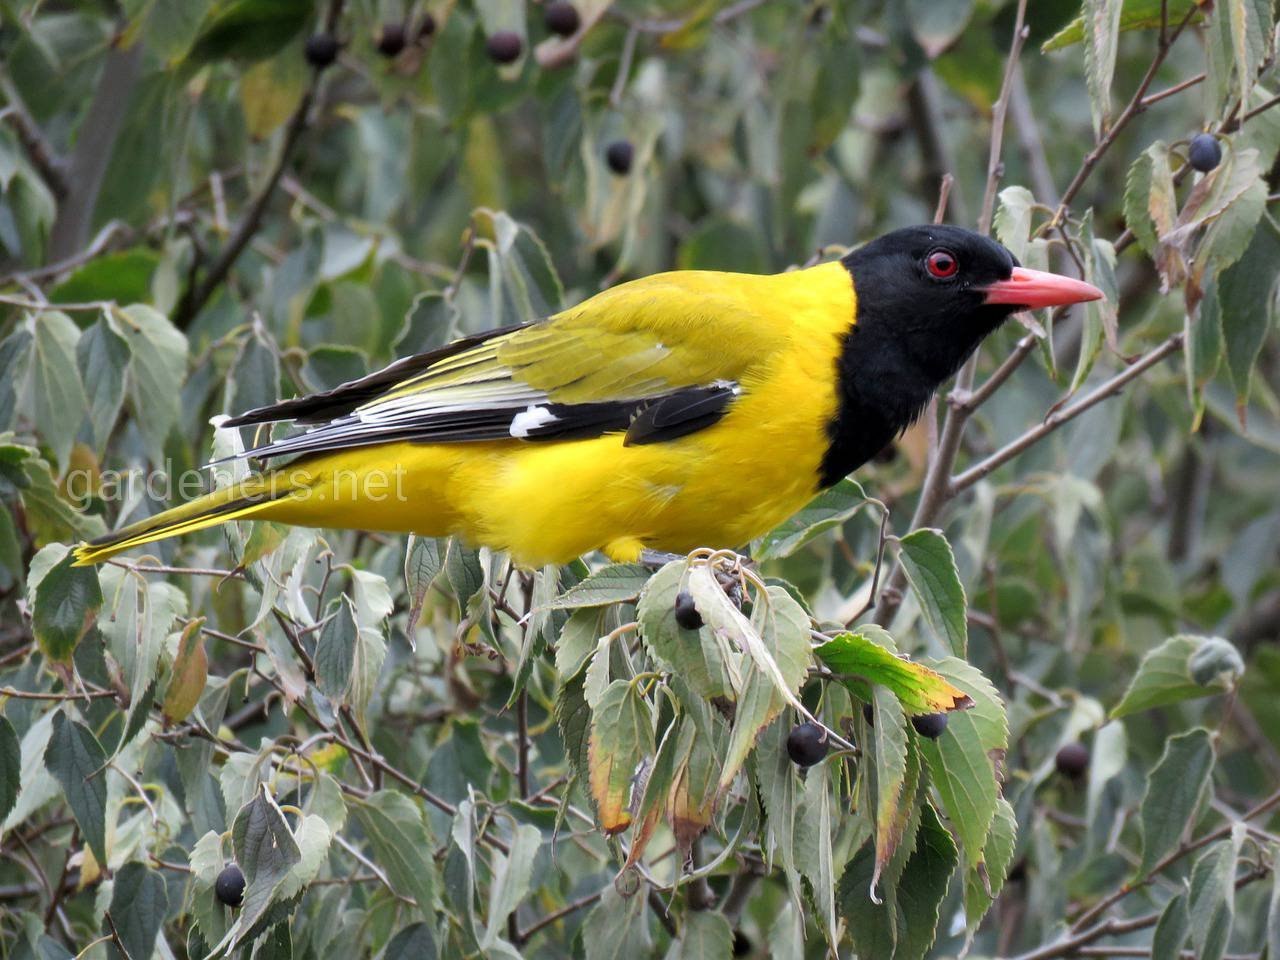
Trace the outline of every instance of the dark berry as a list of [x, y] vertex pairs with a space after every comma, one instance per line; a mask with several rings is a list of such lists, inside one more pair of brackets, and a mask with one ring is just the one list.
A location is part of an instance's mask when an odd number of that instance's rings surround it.
[[634, 147], [628, 140], [618, 140], [611, 143], [606, 147], [605, 156], [607, 164], [612, 172], [620, 176], [625, 176], [631, 171], [634, 155]]
[[735, 929], [733, 938], [732, 953], [733, 957], [744, 957], [749, 955], [752, 951], [752, 944], [750, 939], [745, 935], [741, 929]]
[[703, 625], [703, 620], [695, 605], [692, 595], [686, 591], [680, 591], [676, 597], [674, 608], [676, 622], [682, 628], [688, 630], [699, 630]]
[[1060, 748], [1055, 757], [1055, 765], [1059, 773], [1073, 780], [1081, 778], [1087, 771], [1090, 760], [1090, 752], [1087, 746], [1079, 742], [1071, 742]]
[[918, 715], [911, 718], [912, 724], [918, 734], [929, 739], [936, 739], [944, 732], [948, 724], [948, 715], [944, 712], [931, 714]]
[[306, 40], [304, 54], [307, 62], [313, 66], [322, 69], [330, 65], [336, 60], [340, 47], [338, 40], [330, 33], [319, 33], [311, 36]]
[[800, 767], [810, 767], [824, 759], [828, 752], [829, 744], [826, 731], [816, 723], [806, 722], [793, 728], [787, 736], [787, 749], [790, 759]]
[[376, 48], [380, 54], [386, 57], [395, 57], [407, 46], [407, 37], [405, 28], [402, 23], [389, 22], [382, 25], [379, 31], [376, 43]]
[[865, 722], [870, 726], [874, 728], [875, 714], [874, 708], [871, 703], [868, 702], [863, 704], [862, 711]]
[[513, 31], [498, 31], [488, 37], [486, 41], [486, 51], [491, 60], [500, 64], [511, 64], [520, 57], [523, 50], [523, 39]]
[[217, 877], [215, 883], [215, 893], [218, 900], [226, 906], [237, 907], [241, 905], [245, 886], [245, 878], [240, 868], [234, 863], [224, 868]]
[[546, 6], [544, 13], [544, 22], [549, 31], [558, 35], [566, 37], [576, 33], [580, 25], [580, 16], [575, 6], [571, 3], [564, 0], [556, 0]]
[[417, 39], [421, 39], [429, 37], [433, 35], [437, 28], [437, 21], [429, 11], [424, 13], [418, 27], [416, 35]]
[[1206, 173], [1217, 167], [1221, 161], [1222, 156], [1221, 145], [1213, 135], [1206, 133], [1201, 133], [1191, 139], [1188, 150], [1188, 159], [1191, 166], [1201, 173]]

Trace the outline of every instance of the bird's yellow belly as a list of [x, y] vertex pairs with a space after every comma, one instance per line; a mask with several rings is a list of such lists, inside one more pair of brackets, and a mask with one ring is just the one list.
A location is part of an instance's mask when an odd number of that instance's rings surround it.
[[289, 523], [415, 533], [428, 536], [459, 535], [469, 543], [507, 550], [525, 566], [568, 561], [591, 550], [602, 549], [616, 559], [634, 559], [643, 548], [684, 553], [697, 546], [740, 547], [794, 513], [816, 494], [820, 462], [828, 442], [825, 430], [835, 400], [815, 403], [814, 393], [824, 391], [823, 379], [810, 379], [802, 358], [791, 358], [796, 370], [775, 371], [769, 390], [747, 390], [719, 423], [675, 441], [624, 447], [621, 433], [567, 443], [506, 442], [427, 445], [399, 443], [363, 448], [307, 461], [308, 493], [284, 501], [261, 516]]

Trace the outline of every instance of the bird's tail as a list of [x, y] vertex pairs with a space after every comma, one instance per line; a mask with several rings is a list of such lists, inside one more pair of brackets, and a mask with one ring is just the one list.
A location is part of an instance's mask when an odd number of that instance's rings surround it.
[[96, 564], [130, 548], [177, 535], [188, 533], [233, 520], [247, 519], [274, 506], [297, 491], [298, 477], [286, 471], [253, 476], [80, 545], [74, 548], [75, 565], [82, 566]]

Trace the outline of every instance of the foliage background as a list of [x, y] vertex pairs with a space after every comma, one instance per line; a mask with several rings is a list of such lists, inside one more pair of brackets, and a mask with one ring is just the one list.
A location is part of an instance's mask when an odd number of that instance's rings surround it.
[[[1280, 897], [1270, 811], [1280, 800], [1280, 535], [1276, 312], [1279, 115], [1271, 0], [1046, 0], [1020, 5], [999, 0], [682, 3], [582, 0], [583, 31], [566, 42], [547, 35], [539, 5], [503, 0], [135, 0], [77, 3], [3, 1], [0, 79], [0, 500], [0, 951], [4, 956], [207, 955], [224, 937], [246, 956], [826, 956], [1179, 956], [1280, 956]], [[65, 545], [164, 505], [122, 477], [176, 476], [210, 458], [213, 416], [333, 385], [457, 334], [545, 314], [616, 281], [674, 267], [777, 271], [934, 213], [943, 174], [954, 174], [945, 216], [990, 225], [1027, 262], [1079, 270], [1111, 292], [1110, 305], [1041, 319], [1049, 338], [1003, 330], [962, 377], [955, 401], [875, 464], [848, 483], [756, 550], [773, 590], [748, 585], [752, 621], [734, 637], [766, 643], [808, 709], [857, 745], [800, 775], [781, 752], [794, 712], [751, 658], [678, 632], [667, 616], [676, 579], [708, 568], [608, 569], [573, 591], [599, 560], [527, 575], [460, 544], [247, 525], [157, 545], [148, 560], [72, 572]], [[857, 653], [862, 677], [888, 683], [901, 662], [874, 656], [891, 644], [935, 666], [980, 702], [933, 745], [915, 735], [889, 690], [817, 675]], [[624, 822], [633, 763], [661, 744], [636, 816], [655, 830], [641, 859], [636, 828], [606, 840], [596, 824]], [[251, 881], [238, 915], [215, 904], [211, 880], [234, 853]], [[748, 671], [713, 710], [695, 672], [717, 654]], [[1187, 136], [1221, 132], [1226, 159], [1206, 178], [1181, 166]], [[303, 60], [304, 37], [327, 27], [345, 42], [337, 65], [315, 72]], [[484, 37], [502, 28], [525, 38], [525, 55], [506, 68], [489, 62]], [[1054, 772], [1057, 748], [1082, 739], [1093, 753], [1082, 779]], [[410, 44], [392, 59], [374, 49], [381, 24], [408, 23]], [[621, 137], [635, 144], [630, 174], [609, 171], [604, 148]], [[881, 503], [889, 509], [886, 577], [874, 583]], [[804, 606], [834, 645], [814, 660]], [[885, 907], [867, 896], [878, 850]], [[839, 629], [870, 600], [880, 601], [851, 635]], [[733, 621], [714, 584], [705, 601]], [[437, 30], [416, 36], [428, 8]]]

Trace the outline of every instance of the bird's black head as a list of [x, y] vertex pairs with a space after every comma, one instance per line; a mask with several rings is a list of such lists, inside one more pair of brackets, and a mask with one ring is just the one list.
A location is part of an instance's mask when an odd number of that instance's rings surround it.
[[1101, 291], [1083, 282], [1022, 267], [1003, 245], [973, 231], [942, 224], [903, 228], [884, 235], [851, 252], [841, 261], [852, 276], [856, 299], [856, 316], [844, 343], [838, 369], [842, 403], [831, 429], [832, 445], [823, 464], [823, 482], [832, 484], [882, 449], [897, 434], [917, 418], [936, 389], [954, 374], [984, 338], [1018, 310], [1101, 298]]
[[953, 374], [987, 334], [998, 328], [1017, 308], [1015, 304], [986, 302], [986, 291], [991, 285], [1010, 280], [1018, 262], [1004, 246], [976, 232], [952, 226], [936, 225], [904, 228], [884, 235], [851, 252], [843, 261], [853, 278], [857, 302], [856, 337], [866, 335], [891, 340], [904, 363], [936, 386]]

